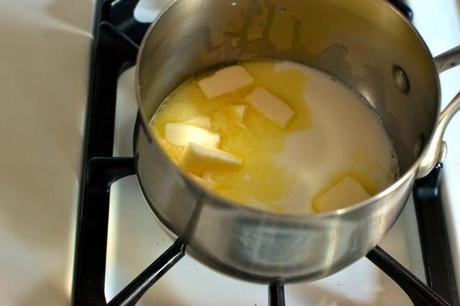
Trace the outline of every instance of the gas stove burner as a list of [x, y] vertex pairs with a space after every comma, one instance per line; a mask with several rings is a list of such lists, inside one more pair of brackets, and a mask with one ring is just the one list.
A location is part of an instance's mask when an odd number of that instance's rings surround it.
[[[85, 147], [81, 183], [80, 202], [78, 220], [78, 233], [75, 260], [73, 295], [73, 304], [93, 306], [110, 305], [134, 305], [148, 289], [185, 255], [187, 245], [179, 239], [164, 253], [149, 266], [111, 301], [107, 301], [104, 292], [110, 192], [110, 185], [119, 179], [135, 174], [135, 158], [121, 158], [113, 157], [115, 106], [118, 76], [127, 68], [134, 65], [140, 43], [149, 25], [135, 21], [133, 14], [138, 1], [129, 0], [105, 1], [99, 0], [97, 4], [94, 34], [94, 46], [91, 65], [90, 87], [85, 137]], [[382, 249], [378, 247], [368, 254], [367, 258], [394, 280], [406, 293], [415, 305], [459, 305], [457, 289], [452, 261], [438, 188], [439, 179], [443, 171], [440, 164], [428, 177], [417, 182], [414, 188], [418, 222], [428, 286], [427, 286]], [[268, 287], [270, 306], [285, 305], [283, 282], [272, 282]], [[413, 13], [402, 1], [394, 0], [390, 1], [410, 19]]]

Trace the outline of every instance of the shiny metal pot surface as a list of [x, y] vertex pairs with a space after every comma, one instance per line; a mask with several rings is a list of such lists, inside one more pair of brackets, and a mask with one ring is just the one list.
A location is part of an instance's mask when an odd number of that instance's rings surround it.
[[[329, 275], [353, 263], [374, 248], [395, 222], [404, 207], [415, 179], [428, 174], [443, 154], [442, 136], [448, 122], [460, 107], [459, 96], [440, 114], [439, 73], [459, 62], [459, 50], [453, 50], [434, 60], [420, 36], [398, 11], [382, 0], [212, 0], [176, 0], [168, 7], [151, 27], [143, 42], [137, 65], [137, 85], [139, 106], [144, 128], [137, 131], [136, 142], [137, 174], [145, 196], [156, 215], [170, 232], [188, 243], [188, 251], [199, 260], [227, 274], [254, 281], [274, 281], [315, 280]], [[169, 160], [153, 137], [146, 124], [166, 97], [184, 80], [202, 71], [248, 59], [262, 57], [291, 60], [325, 71], [360, 93], [381, 117], [397, 151], [402, 175], [393, 185], [370, 199], [352, 207], [329, 213], [306, 215], [277, 215], [237, 205], [206, 191], [185, 175]]]

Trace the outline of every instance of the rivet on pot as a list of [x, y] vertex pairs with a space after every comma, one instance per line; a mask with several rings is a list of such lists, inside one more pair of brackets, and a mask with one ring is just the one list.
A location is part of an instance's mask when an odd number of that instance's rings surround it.
[[395, 65], [394, 67], [393, 65], [393, 77], [396, 85], [400, 90], [402, 93], [407, 94], [410, 90], [410, 82], [408, 77], [405, 71], [399, 66]]

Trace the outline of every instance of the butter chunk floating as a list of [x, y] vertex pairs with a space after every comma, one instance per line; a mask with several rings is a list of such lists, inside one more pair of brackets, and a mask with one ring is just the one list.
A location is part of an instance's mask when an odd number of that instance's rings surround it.
[[231, 107], [234, 112], [235, 118], [238, 122], [242, 122], [244, 118], [246, 111], [246, 105], [235, 105]]
[[203, 79], [198, 82], [198, 85], [204, 94], [208, 99], [212, 99], [231, 92], [246, 86], [252, 84], [254, 80], [250, 74], [248, 73], [246, 69], [237, 65], [224, 68], [216, 72], [212, 75]]
[[188, 173], [189, 176], [198, 183], [204, 187], [209, 187], [209, 188], [213, 187], [213, 183], [212, 182], [205, 179], [201, 177], [191, 173]]
[[209, 117], [205, 116], [196, 116], [198, 117], [194, 117], [184, 122], [184, 123], [188, 124], [193, 125], [204, 128], [209, 129], [211, 128], [211, 121]]
[[237, 157], [227, 152], [216, 148], [195, 143], [189, 143], [188, 145], [182, 154], [179, 163], [180, 167], [185, 170], [195, 174], [200, 175], [208, 171], [229, 170], [237, 168], [242, 164], [242, 161]]
[[324, 193], [319, 196], [313, 203], [313, 207], [316, 211], [321, 212], [331, 211], [340, 209], [345, 208], [352, 205], [360, 202], [369, 198], [370, 196], [360, 183], [350, 176], [346, 176], [336, 184], [329, 189]]
[[209, 131], [203, 128], [198, 127], [193, 125], [182, 123], [168, 123], [165, 128], [165, 137], [166, 141], [173, 145], [180, 146], [186, 146], [191, 142], [199, 144], [213, 147], [217, 147], [220, 142], [220, 135]]
[[285, 102], [274, 95], [267, 90], [261, 87], [255, 89], [245, 97], [245, 100], [258, 111], [281, 128], [285, 129], [294, 115], [294, 111]]

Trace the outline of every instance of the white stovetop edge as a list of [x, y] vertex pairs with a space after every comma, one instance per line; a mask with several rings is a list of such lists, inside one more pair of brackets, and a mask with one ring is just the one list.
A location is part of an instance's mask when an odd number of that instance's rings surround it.
[[[2, 305], [64, 305], [69, 303], [70, 286], [82, 137], [86, 102], [91, 23], [94, 0], [67, 1], [63, 0], [19, 0], [0, 2], [0, 35], [4, 40], [0, 53], [1, 100], [0, 125], [0, 137], [3, 142], [0, 164], [0, 296]], [[459, 43], [459, 6], [455, 0], [412, 0], [412, 5], [416, 12], [416, 22], [435, 55]], [[451, 224], [460, 224], [460, 208], [453, 205], [460, 202], [460, 145], [458, 138], [460, 131], [460, 121], [457, 116], [445, 136], [449, 146], [449, 154], [446, 161], [447, 196], [452, 207], [449, 217]], [[458, 68], [442, 76], [443, 92], [446, 101], [454, 95], [460, 83], [460, 72]], [[139, 228], [157, 231], [150, 212], [144, 207], [123, 211], [123, 218], [137, 218], [136, 212], [146, 215]], [[288, 294], [301, 297], [320, 294], [327, 284], [305, 290], [301, 287], [288, 288]], [[121, 233], [121, 229], [112, 229], [111, 235], [130, 236], [134, 245], [142, 244], [145, 231]], [[155, 290], [179, 304], [186, 304], [183, 298], [164, 284]], [[127, 185], [128, 191], [112, 197], [131, 203], [132, 199], [123, 198], [124, 193], [130, 194], [129, 188], [137, 192], [135, 182], [119, 182]], [[171, 243], [161, 238], [154, 247], [160, 251]], [[148, 0], [157, 11], [167, 0]], [[460, 225], [452, 230], [452, 238], [460, 242]], [[265, 301], [266, 294], [265, 287], [254, 285]], [[210, 277], [210, 281], [218, 284], [225, 281], [218, 277]], [[201, 287], [196, 293], [208, 296], [210, 292]], [[129, 252], [127, 260], [136, 258], [136, 250]], [[173, 269], [185, 269], [184, 265], [195, 263], [183, 262]], [[353, 271], [358, 274], [370, 273], [357, 267]], [[183, 283], [179, 283], [180, 292], [186, 291], [188, 287]], [[144, 262], [136, 263], [138, 271], [145, 267]], [[344, 294], [346, 303], [346, 285], [338, 290]], [[458, 248], [454, 257], [460, 258]], [[243, 282], [242, 289], [250, 288]], [[233, 298], [239, 300], [239, 292]], [[363, 289], [369, 288], [367, 284], [363, 284]], [[369, 282], [374, 280], [372, 273]]]

